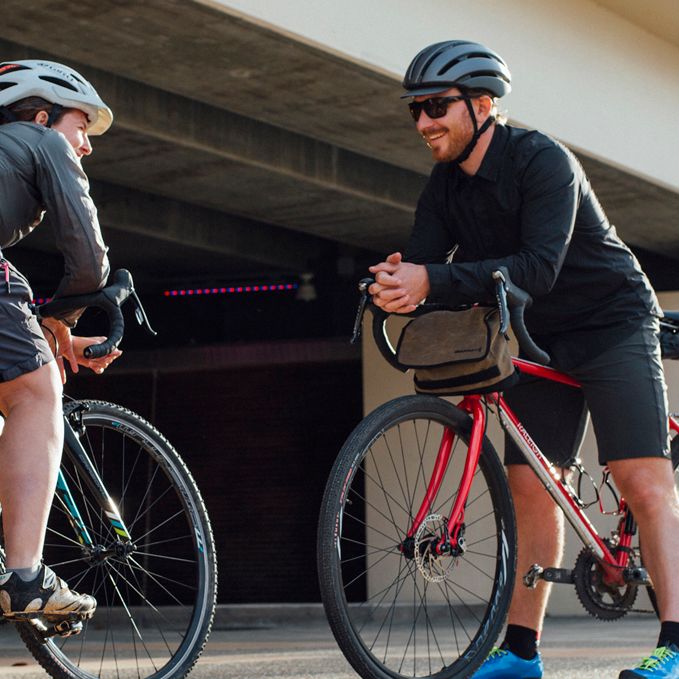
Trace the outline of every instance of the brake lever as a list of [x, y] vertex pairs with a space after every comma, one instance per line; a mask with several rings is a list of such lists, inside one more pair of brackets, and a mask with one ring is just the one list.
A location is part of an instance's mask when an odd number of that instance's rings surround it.
[[151, 326], [147, 316], [140, 300], [136, 293], [136, 291], [132, 290], [130, 296], [134, 306], [134, 314], [138, 324], [143, 326], [149, 334], [156, 336], [157, 333]]
[[505, 277], [501, 271], [496, 271], [492, 273], [495, 280], [495, 292], [500, 315], [500, 326], [499, 330], [500, 334], [506, 335], [509, 329], [510, 321], [507, 298], [507, 291], [505, 285]]
[[350, 342], [351, 344], [355, 344], [359, 339], [361, 335], [362, 323], [366, 307], [370, 297], [368, 290], [369, 286], [375, 281], [371, 278], [365, 278], [359, 281], [358, 288], [360, 297]]

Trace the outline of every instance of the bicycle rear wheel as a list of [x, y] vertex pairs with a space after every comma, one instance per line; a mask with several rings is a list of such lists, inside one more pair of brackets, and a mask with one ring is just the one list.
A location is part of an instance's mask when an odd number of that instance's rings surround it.
[[[318, 530], [318, 566], [321, 595], [330, 626], [343, 653], [360, 676], [369, 679], [391, 679], [403, 677], [467, 677], [484, 660], [500, 632], [511, 599], [516, 565], [516, 542], [514, 512], [504, 470], [490, 442], [484, 436], [483, 449], [465, 509], [465, 552], [459, 556], [427, 557], [426, 545], [445, 530], [446, 514], [453, 506], [467, 454], [471, 417], [443, 399], [427, 396], [408, 396], [388, 402], [369, 415], [354, 430], [338, 455], [325, 490]], [[445, 428], [455, 433], [452, 455], [439, 491], [413, 545], [403, 541], [421, 504]]]
[[45, 640], [33, 624], [23, 623], [17, 627], [30, 652], [49, 674], [60, 679], [119, 679], [123, 677], [166, 679], [184, 677], [192, 668], [204, 648], [213, 618], [216, 600], [216, 566], [214, 545], [208, 517], [197, 487], [185, 465], [168, 441], [144, 419], [119, 406], [95, 401], [68, 403], [67, 411], [83, 407], [81, 441], [129, 531], [134, 548], [124, 552], [103, 507], [99, 506], [65, 450], [61, 468], [94, 546], [80, 546], [61, 504], [55, 499], [48, 522], [44, 560], [77, 591], [93, 594], [98, 602], [97, 611], [78, 636]]

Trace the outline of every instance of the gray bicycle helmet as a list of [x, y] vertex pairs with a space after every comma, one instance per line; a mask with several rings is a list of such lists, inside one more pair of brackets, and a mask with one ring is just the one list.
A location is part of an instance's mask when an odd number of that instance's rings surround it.
[[511, 92], [511, 74], [505, 62], [498, 54], [478, 43], [460, 40], [454, 40], [434, 44], [421, 50], [412, 61], [406, 72], [403, 83], [406, 93], [402, 98], [437, 94], [456, 86], [464, 98], [473, 128], [473, 134], [465, 149], [452, 162], [459, 164], [468, 159], [475, 147], [480, 137], [495, 121], [495, 115], [489, 115], [479, 128], [471, 101], [475, 96], [471, 91], [481, 90], [499, 98]]
[[28, 97], [40, 97], [61, 108], [73, 108], [83, 111], [88, 117], [88, 135], [100, 135], [107, 131], [113, 120], [112, 111], [102, 100], [92, 85], [75, 70], [59, 63], [42, 60], [20, 60], [20, 61], [0, 63], [0, 108], [6, 116], [8, 105]]
[[488, 91], [496, 97], [502, 97], [511, 91], [511, 74], [504, 60], [495, 52], [478, 43], [461, 40], [452, 40], [433, 44], [421, 50], [412, 61], [406, 72], [402, 85], [406, 91], [405, 97], [433, 94], [457, 86], [468, 89], [480, 89]]

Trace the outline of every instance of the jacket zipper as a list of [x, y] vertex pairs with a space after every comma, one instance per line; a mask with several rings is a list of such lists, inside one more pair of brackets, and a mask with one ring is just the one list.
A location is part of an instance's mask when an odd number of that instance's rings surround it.
[[4, 270], [4, 277], [6, 286], [7, 294], [11, 294], [10, 278], [9, 271], [10, 273], [9, 263], [4, 258], [0, 258], [0, 268]]

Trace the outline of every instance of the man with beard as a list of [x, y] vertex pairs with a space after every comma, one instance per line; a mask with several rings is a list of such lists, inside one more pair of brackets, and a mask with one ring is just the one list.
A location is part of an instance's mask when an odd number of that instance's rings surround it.
[[[524, 381], [507, 393], [507, 399], [559, 472], [566, 473], [579, 449], [587, 418], [583, 395], [593, 423], [601, 464], [608, 464], [618, 488], [629, 503], [640, 528], [646, 562], [657, 592], [662, 622], [657, 649], [635, 669], [622, 671], [620, 678], [679, 677], [679, 589], [672, 571], [679, 544], [679, 506], [669, 451], [666, 392], [657, 336], [659, 308], [654, 292], [636, 260], [608, 222], [580, 164], [565, 147], [542, 133], [509, 126], [497, 115], [497, 99], [510, 92], [510, 72], [500, 55], [475, 42], [450, 41], [427, 46], [410, 64], [403, 83], [417, 129], [437, 162], [417, 205], [413, 230], [404, 257], [398, 251], [370, 269], [376, 279], [370, 290], [375, 304], [390, 312], [408, 313], [425, 299], [453, 306], [493, 300], [492, 271], [504, 265], [514, 283], [531, 294], [535, 303], [525, 315], [529, 332], [551, 354], [553, 364], [582, 383], [582, 392], [557, 384]], [[473, 677], [477, 678], [538, 679], [544, 673], [538, 643], [550, 590], [544, 581], [533, 590], [522, 587], [522, 577], [532, 564], [559, 565], [563, 547], [563, 516], [512, 442], [506, 441], [505, 461], [517, 515], [518, 541], [517, 577], [505, 639]]]

